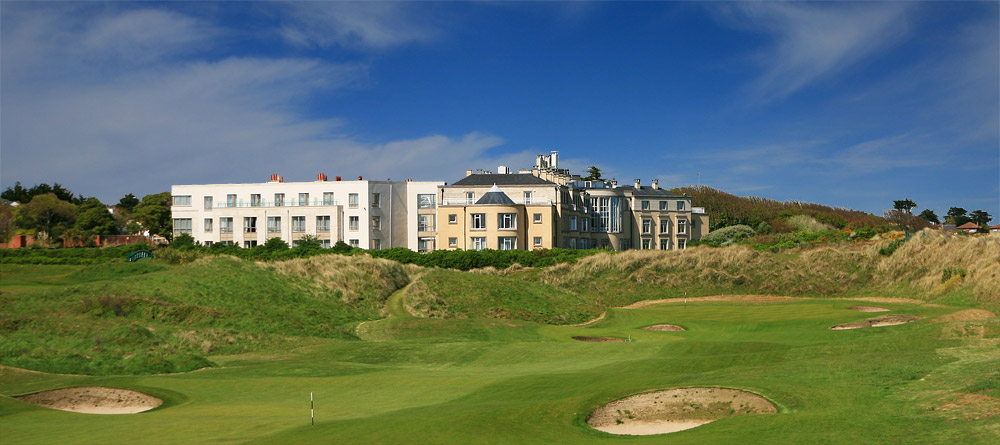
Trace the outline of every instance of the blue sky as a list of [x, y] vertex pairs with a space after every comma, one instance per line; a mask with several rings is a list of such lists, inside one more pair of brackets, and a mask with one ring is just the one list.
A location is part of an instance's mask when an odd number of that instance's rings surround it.
[[657, 178], [667, 187], [701, 183], [733, 193], [848, 207], [879, 214], [906, 196], [942, 216], [952, 205], [1000, 216], [1000, 2], [731, 3], [719, 2], [273, 3], [24, 3], [0, 2], [0, 184], [58, 182], [74, 191], [113, 203], [126, 193], [141, 195], [168, 190], [171, 184], [259, 182], [278, 172], [288, 180], [312, 180], [319, 171], [330, 176], [455, 181], [469, 168], [529, 167], [536, 153], [560, 150], [561, 164], [579, 172], [591, 164], [624, 182]]

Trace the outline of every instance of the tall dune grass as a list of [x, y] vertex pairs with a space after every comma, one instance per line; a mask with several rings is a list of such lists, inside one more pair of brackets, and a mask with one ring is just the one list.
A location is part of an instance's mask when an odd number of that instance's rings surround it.
[[257, 263], [262, 267], [268, 268], [293, 278], [312, 281], [316, 288], [322, 291], [339, 295], [344, 303], [350, 304], [363, 299], [372, 298], [384, 302], [392, 293], [410, 282], [409, 272], [420, 268], [418, 266], [404, 265], [394, 261], [360, 256], [323, 255], [280, 262], [264, 263]]

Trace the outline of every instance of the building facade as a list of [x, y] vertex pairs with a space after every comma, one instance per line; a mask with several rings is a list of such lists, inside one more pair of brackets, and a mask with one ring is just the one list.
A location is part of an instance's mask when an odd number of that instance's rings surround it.
[[186, 233], [202, 244], [225, 243], [251, 247], [265, 243], [268, 239], [279, 238], [294, 246], [306, 235], [316, 237], [325, 248], [341, 240], [352, 246], [373, 249], [400, 247], [421, 250], [421, 239], [434, 238], [425, 236], [421, 238], [419, 229], [433, 228], [419, 226], [420, 214], [429, 210], [420, 208], [421, 200], [433, 207], [437, 190], [441, 183], [408, 181], [404, 182], [359, 180], [353, 181], [329, 180], [321, 173], [314, 182], [286, 182], [276, 174], [264, 183], [238, 184], [179, 185], [172, 187], [173, 236]]
[[276, 174], [265, 183], [243, 184], [178, 185], [172, 187], [174, 235], [188, 233], [201, 244], [230, 243], [250, 248], [277, 237], [294, 246], [305, 235], [315, 236], [326, 248], [341, 240], [352, 246], [370, 249], [405, 247], [421, 253], [444, 249], [530, 250], [556, 248], [625, 250], [629, 249], [660, 250], [682, 249], [708, 232], [708, 216], [703, 208], [693, 207], [690, 196], [673, 194], [659, 187], [657, 179], [644, 186], [638, 178], [630, 185], [619, 186], [617, 181], [587, 181], [558, 166], [558, 151], [548, 155], [538, 155], [534, 167], [513, 172], [502, 166], [495, 172], [466, 170], [466, 176], [453, 184], [434, 182], [348, 181], [330, 181], [321, 173], [314, 182], [286, 182]]

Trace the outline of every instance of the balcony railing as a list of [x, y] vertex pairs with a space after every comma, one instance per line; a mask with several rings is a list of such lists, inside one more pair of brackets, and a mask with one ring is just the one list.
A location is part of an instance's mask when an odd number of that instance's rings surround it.
[[263, 208], [282, 207], [325, 207], [341, 205], [337, 200], [329, 200], [318, 198], [314, 199], [308, 200], [287, 199], [283, 201], [245, 201], [225, 202], [217, 203], [214, 208], [254, 208], [259, 207]]

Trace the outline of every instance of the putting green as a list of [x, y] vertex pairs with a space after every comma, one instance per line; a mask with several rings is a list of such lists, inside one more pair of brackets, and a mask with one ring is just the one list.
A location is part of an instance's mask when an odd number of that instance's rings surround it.
[[[610, 310], [601, 321], [588, 327], [559, 327], [519, 321], [478, 319], [448, 320], [393, 318], [365, 324], [364, 340], [302, 339], [298, 347], [278, 354], [248, 354], [209, 357], [220, 367], [181, 374], [101, 377], [46, 374], [0, 367], [0, 429], [5, 443], [198, 443], [203, 442], [336, 443], [584, 443], [599, 442], [660, 443], [665, 436], [622, 438], [587, 427], [586, 415], [605, 403], [642, 392], [681, 387], [721, 387], [743, 389], [765, 396], [777, 405], [778, 414], [735, 416], [667, 436], [671, 442], [710, 443], [743, 439], [791, 443], [842, 442], [990, 442], [1000, 432], [1000, 416], [968, 417], [962, 407], [945, 409], [970, 386], [990, 377], [1000, 365], [995, 339], [945, 335], [959, 328], [933, 319], [962, 308], [899, 303], [881, 305], [893, 312], [924, 317], [918, 322], [884, 328], [832, 331], [829, 326], [868, 319], [867, 314], [847, 309], [859, 303], [845, 300], [805, 300], [751, 305], [716, 302]], [[105, 386], [137, 390], [164, 400], [164, 405], [143, 414], [98, 416], [45, 409], [15, 400], [11, 396], [70, 386]], [[682, 332], [647, 331], [641, 328], [657, 324], [677, 324], [688, 329]], [[629, 338], [631, 342], [579, 342], [573, 336]], [[310, 425], [310, 392], [315, 396], [316, 426]]]

